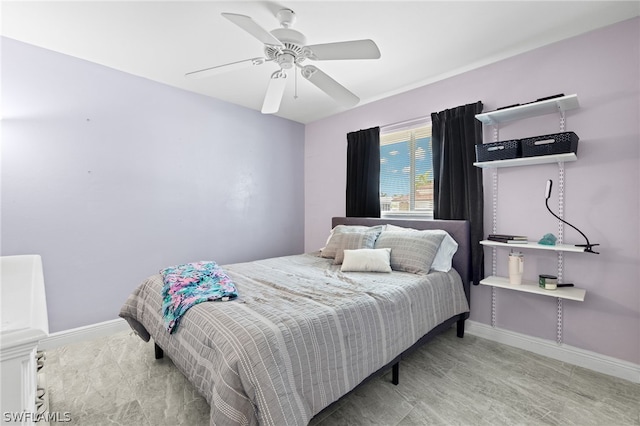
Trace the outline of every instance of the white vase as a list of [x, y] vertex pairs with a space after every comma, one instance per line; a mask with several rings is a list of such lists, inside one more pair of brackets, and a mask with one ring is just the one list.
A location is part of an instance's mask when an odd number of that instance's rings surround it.
[[518, 252], [513, 252], [509, 254], [508, 270], [509, 274], [509, 283], [513, 285], [518, 285], [522, 284], [522, 280], [524, 265], [524, 257], [522, 253]]

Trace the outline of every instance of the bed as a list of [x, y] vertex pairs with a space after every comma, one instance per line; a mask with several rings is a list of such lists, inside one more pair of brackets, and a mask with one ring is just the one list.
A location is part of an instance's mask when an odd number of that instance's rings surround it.
[[304, 425], [323, 409], [351, 391], [368, 378], [392, 369], [394, 383], [398, 383], [399, 363], [411, 351], [456, 324], [458, 337], [463, 337], [465, 321], [469, 316], [470, 265], [469, 224], [465, 221], [421, 221], [366, 218], [332, 218], [332, 229], [360, 226], [385, 229], [388, 224], [419, 230], [445, 230], [459, 245], [451, 260], [452, 270], [425, 273], [393, 272], [343, 272], [333, 258], [322, 257], [324, 253], [310, 253], [222, 266], [238, 287], [239, 297], [233, 301], [199, 303], [188, 310], [173, 333], [168, 333], [162, 318], [162, 275], [152, 275], [136, 288], [123, 305], [120, 314], [144, 341], [154, 340], [157, 358], [165, 353], [211, 405], [210, 424], [267, 425]]

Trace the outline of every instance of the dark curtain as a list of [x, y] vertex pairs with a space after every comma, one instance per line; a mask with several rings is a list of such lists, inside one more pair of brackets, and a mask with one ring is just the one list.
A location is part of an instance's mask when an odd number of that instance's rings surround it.
[[380, 171], [380, 145], [379, 126], [369, 129], [348, 133], [347, 138], [348, 143], [347, 152], [346, 214], [347, 217], [380, 217], [380, 198], [379, 193]]
[[434, 219], [461, 219], [470, 220], [472, 261], [472, 280], [476, 286], [484, 276], [483, 250], [479, 242], [484, 238], [483, 221], [483, 187], [482, 170], [474, 166], [475, 156], [475, 145], [482, 143], [482, 123], [474, 117], [482, 111], [482, 103], [478, 102], [431, 114], [432, 122], [432, 146], [434, 181]]

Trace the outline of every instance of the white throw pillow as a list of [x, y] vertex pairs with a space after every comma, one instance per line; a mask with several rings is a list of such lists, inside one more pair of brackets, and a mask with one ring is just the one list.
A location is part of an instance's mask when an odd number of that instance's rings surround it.
[[344, 250], [344, 257], [341, 268], [341, 272], [391, 272], [390, 259], [391, 249], [387, 248], [381, 249], [370, 249]]

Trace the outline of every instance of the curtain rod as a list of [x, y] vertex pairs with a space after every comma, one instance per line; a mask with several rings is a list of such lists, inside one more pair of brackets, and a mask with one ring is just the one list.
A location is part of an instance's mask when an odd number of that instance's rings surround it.
[[430, 121], [430, 116], [422, 116], [424, 117], [419, 117], [407, 120], [397, 122], [381, 126], [380, 127], [380, 131], [387, 131], [404, 127], [406, 127], [424, 122]]

